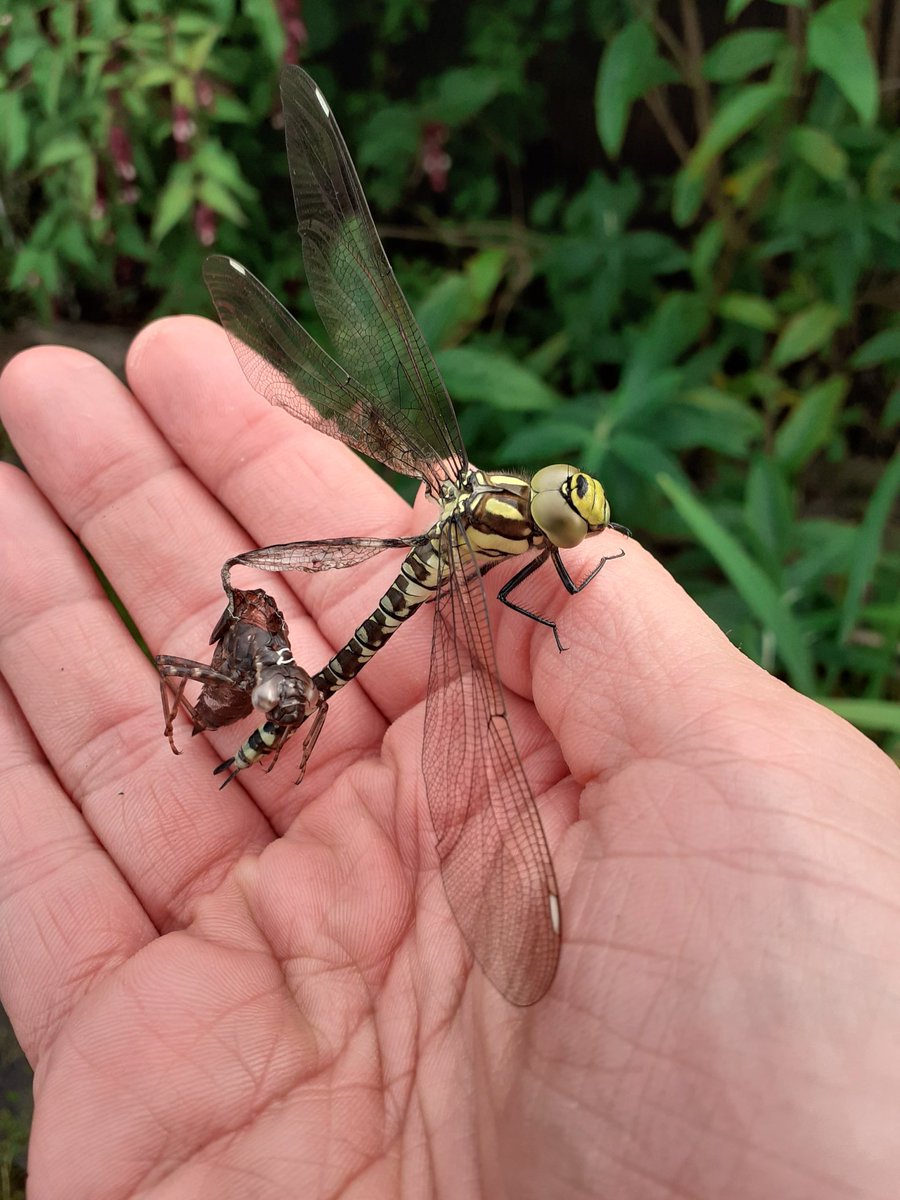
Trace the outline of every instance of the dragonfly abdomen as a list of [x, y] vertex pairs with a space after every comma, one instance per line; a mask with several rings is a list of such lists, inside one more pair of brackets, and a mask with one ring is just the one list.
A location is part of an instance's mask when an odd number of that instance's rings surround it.
[[373, 613], [366, 619], [349, 640], [314, 678], [314, 683], [322, 694], [329, 697], [354, 678], [374, 654], [383, 647], [397, 629], [407, 621], [423, 603], [433, 599], [438, 583], [441, 566], [438, 553], [429, 540], [412, 550], [404, 561], [397, 577], [382, 597]]
[[262, 725], [255, 729], [238, 750], [229, 764], [233, 769], [235, 773], [252, 765], [261, 757], [271, 752], [277, 742], [284, 740], [286, 730], [270, 721], [266, 721]]

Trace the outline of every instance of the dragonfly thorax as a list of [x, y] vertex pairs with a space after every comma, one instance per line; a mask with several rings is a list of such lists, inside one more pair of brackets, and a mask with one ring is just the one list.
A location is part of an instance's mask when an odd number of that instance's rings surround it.
[[589, 534], [599, 532], [609, 524], [610, 511], [603, 487], [597, 480], [569, 465], [557, 464], [540, 469], [532, 478], [530, 509], [533, 522], [556, 548], [564, 549], [576, 546]]
[[315, 706], [317, 697], [316, 688], [305, 672], [291, 671], [287, 666], [285, 672], [274, 668], [257, 684], [252, 693], [252, 702], [254, 707], [267, 715], [270, 720], [279, 725], [290, 725], [298, 723], [301, 717], [309, 714]]

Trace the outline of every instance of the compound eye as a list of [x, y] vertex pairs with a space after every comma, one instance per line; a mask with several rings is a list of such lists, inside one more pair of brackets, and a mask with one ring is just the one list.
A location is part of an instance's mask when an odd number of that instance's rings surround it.
[[570, 465], [556, 464], [539, 470], [533, 477], [531, 483], [531, 512], [533, 520], [554, 546], [561, 549], [571, 548], [579, 544], [588, 532], [587, 523], [573, 505], [570, 498], [570, 480], [578, 474]]
[[569, 488], [569, 501], [585, 520], [592, 532], [609, 525], [610, 515], [609, 505], [603, 488], [599, 481], [582, 472], [577, 472], [572, 477]]
[[277, 677], [271, 677], [253, 689], [251, 700], [255, 708], [268, 714], [282, 701], [282, 679]]

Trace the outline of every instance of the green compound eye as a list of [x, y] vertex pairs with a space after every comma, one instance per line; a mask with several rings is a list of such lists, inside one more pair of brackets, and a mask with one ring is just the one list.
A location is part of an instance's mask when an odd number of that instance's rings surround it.
[[582, 472], [578, 472], [570, 479], [569, 501], [586, 521], [592, 531], [608, 525], [610, 516], [609, 507], [602, 485], [594, 478]]
[[568, 465], [555, 464], [538, 471], [531, 480], [531, 512], [534, 521], [553, 545], [561, 549], [571, 548], [579, 544], [587, 534], [603, 527], [609, 522], [609, 508], [602, 485], [598, 481]]

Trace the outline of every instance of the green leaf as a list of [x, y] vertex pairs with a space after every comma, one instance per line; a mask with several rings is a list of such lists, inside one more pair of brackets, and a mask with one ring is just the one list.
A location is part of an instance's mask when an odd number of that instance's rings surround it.
[[894, 192], [900, 185], [900, 135], [895, 131], [893, 137], [872, 161], [867, 172], [866, 181], [866, 194], [875, 202], [893, 205]]
[[93, 269], [96, 259], [96, 250], [89, 243], [81, 226], [72, 222], [66, 222], [56, 233], [55, 245], [60, 257], [69, 263], [80, 267], [89, 272]]
[[28, 150], [30, 125], [22, 104], [21, 94], [17, 92], [0, 93], [0, 146], [2, 146], [4, 164], [7, 171], [11, 173], [17, 170], [24, 160]]
[[223, 33], [217, 26], [209, 27], [208, 19], [205, 15], [202, 19], [203, 30], [187, 51], [185, 58], [186, 67], [193, 73], [198, 73], [205, 69], [210, 53]]
[[35, 57], [45, 49], [47, 43], [41, 36], [34, 34], [24, 35], [20, 34], [11, 39], [5, 54], [5, 67], [13, 75], [33, 61]]
[[235, 97], [218, 93], [215, 98], [212, 111], [216, 121], [237, 124], [251, 124], [253, 118], [249, 108]]
[[846, 152], [836, 143], [830, 135], [822, 130], [807, 126], [798, 126], [792, 130], [789, 136], [789, 142], [797, 156], [826, 180], [836, 182], [845, 178], [847, 173], [848, 159]]
[[269, 0], [243, 0], [243, 12], [254, 26], [258, 39], [270, 62], [274, 65], [283, 59], [285, 44], [285, 32], [280, 20], [277, 6]]
[[670, 454], [649, 438], [630, 432], [614, 430], [610, 442], [610, 452], [628, 466], [635, 474], [649, 482], [656, 484], [661, 476], [670, 477], [679, 481], [680, 486], [687, 489], [690, 485], [687, 477], [674, 455]]
[[726, 18], [729, 22], [733, 22], [752, 2], [752, 0], [728, 0], [726, 7]]
[[842, 375], [834, 375], [809, 389], [778, 430], [774, 442], [774, 451], [777, 461], [789, 472], [796, 473], [811, 459], [814, 454], [829, 442], [834, 433], [840, 409], [848, 388], [848, 379]]
[[8, 285], [9, 290], [13, 291], [23, 287], [29, 291], [36, 292], [42, 289], [51, 296], [56, 294], [60, 280], [59, 265], [55, 254], [52, 249], [37, 248], [26, 245], [15, 258]]
[[763, 297], [755, 294], [739, 292], [732, 292], [724, 295], [720, 301], [718, 311], [720, 317], [738, 322], [740, 324], [767, 332], [774, 330], [779, 325], [779, 317], [773, 305]]
[[866, 125], [874, 123], [878, 108], [878, 79], [877, 70], [869, 51], [863, 21], [869, 6], [868, 0], [831, 0], [810, 17], [807, 32], [807, 48], [810, 64], [829, 76]]
[[204, 36], [209, 30], [209, 15], [205, 13], [183, 11], [176, 14], [174, 20], [174, 29], [177, 37], [185, 39]]
[[[494, 294], [503, 276], [507, 263], [507, 254], [504, 249], [487, 247], [472, 256], [465, 265], [464, 272], [472, 296], [480, 306], [485, 306]], [[482, 307], [479, 313], [479, 320], [484, 311]], [[477, 314], [473, 308], [472, 318]]]
[[194, 165], [198, 174], [215, 179], [231, 192], [242, 199], [249, 201], [256, 197], [258, 191], [246, 181], [236, 157], [223, 149], [220, 143], [213, 139], [206, 139], [194, 155]]
[[779, 29], [751, 29], [734, 33], [720, 40], [707, 54], [704, 60], [702, 74], [710, 81], [720, 83], [736, 82], [772, 62], [787, 43], [784, 35]]
[[725, 235], [722, 221], [718, 219], [706, 221], [698, 232], [694, 242], [691, 257], [691, 273], [698, 288], [708, 287], [712, 278], [715, 266], [725, 246]]
[[681, 450], [703, 446], [730, 457], [744, 458], [753, 444], [763, 437], [763, 424], [761, 416], [744, 400], [728, 392], [712, 387], [700, 387], [683, 394], [672, 406], [667, 424], [665, 445]]
[[496, 72], [486, 67], [472, 66], [448, 70], [438, 77], [435, 96], [424, 106], [425, 119], [445, 122], [451, 126], [456, 126], [472, 118], [492, 101], [501, 90], [501, 80]]
[[239, 204], [232, 195], [223, 185], [213, 178], [208, 177], [200, 183], [197, 193], [197, 198], [209, 206], [212, 210], [238, 226], [242, 226], [247, 223], [247, 219]]
[[[816, 519], [807, 519], [795, 522], [792, 531], [792, 540], [799, 556], [791, 558], [785, 569], [784, 577], [788, 585], [808, 593], [827, 576], [844, 573], [856, 530], [830, 520]], [[828, 614], [833, 627], [836, 615], [832, 609]]]
[[473, 256], [468, 262], [464, 271], [443, 276], [416, 307], [416, 316], [429, 345], [445, 347], [460, 341], [466, 332], [481, 321], [505, 269], [507, 258], [505, 250], [487, 249]]
[[151, 64], [143, 70], [138, 72], [134, 79], [134, 86], [146, 90], [157, 88], [171, 84], [179, 73], [174, 64], [166, 62]]
[[44, 146], [38, 156], [38, 166], [44, 169], [74, 160], [91, 154], [89, 146], [79, 135], [72, 133], [66, 133], [54, 138]]
[[54, 118], [58, 115], [60, 92], [63, 80], [67, 76], [68, 67], [61, 54], [56, 53], [52, 47], [48, 46], [35, 56], [31, 66], [34, 89], [44, 112], [48, 117]]
[[613, 158], [617, 157], [621, 149], [631, 110], [635, 101], [657, 86], [677, 80], [677, 74], [669, 63], [658, 55], [655, 38], [647, 23], [637, 20], [631, 22], [615, 35], [605, 49], [598, 72], [595, 93], [595, 112], [598, 135], [605, 150]]
[[900, 733], [900, 705], [892, 701], [845, 698], [816, 697], [817, 701], [861, 730], [870, 730], [889, 733]]
[[513, 360], [499, 353], [467, 346], [438, 351], [435, 357], [448, 388], [455, 398], [462, 401], [481, 401], [496, 409], [522, 412], [554, 409], [560, 402], [559, 395], [539, 378]]
[[890, 328], [882, 331], [867, 340], [854, 354], [851, 359], [851, 365], [856, 369], [865, 369], [891, 362], [900, 362], [900, 328]]
[[863, 595], [872, 578], [877, 561], [884, 532], [894, 504], [900, 491], [900, 450], [894, 454], [873, 492], [855, 540], [849, 571], [847, 589], [841, 609], [839, 639], [845, 643], [856, 623]]
[[771, 361], [773, 367], [779, 370], [809, 355], [825, 346], [840, 323], [842, 314], [835, 306], [822, 302], [818, 302], [792, 316], [785, 325], [773, 350]]
[[769, 554], [773, 569], [779, 568], [787, 546], [793, 518], [790, 487], [781, 468], [768, 457], [761, 454], [755, 454], [752, 459], [745, 486], [744, 513], [745, 522], [752, 533]]
[[769, 113], [786, 98], [786, 92], [781, 84], [761, 83], [743, 87], [719, 107], [704, 135], [694, 151], [685, 169], [691, 176], [703, 175], [710, 165], [727, 149], [757, 125]]
[[190, 211], [196, 198], [195, 185], [192, 175], [179, 171], [176, 166], [161, 194], [152, 225], [151, 238], [158, 244]]
[[583, 423], [569, 422], [555, 418], [551, 420], [530, 420], [520, 423], [519, 427], [503, 441], [498, 449], [499, 461], [508, 463], [564, 461], [575, 459], [580, 462], [588, 434]]
[[669, 476], [661, 475], [658, 480], [659, 485], [698, 540], [709, 552], [740, 595], [747, 607], [774, 636], [778, 653], [785, 665], [793, 685], [809, 695], [813, 688], [813, 670], [808, 647], [796, 618], [769, 578], [734, 537], [721, 525], [708, 508], [685, 487]]
[[730, 173], [724, 181], [724, 190], [739, 208], [746, 207], [768, 179], [781, 164], [767, 153], [762, 156], [751, 160], [738, 170]]
[[678, 226], [683, 227], [690, 223], [696, 216], [702, 203], [705, 191], [705, 177], [701, 175], [696, 175], [680, 169], [675, 178], [673, 201], [673, 216]]
[[118, 23], [118, 0], [87, 0], [87, 9], [89, 13], [89, 26], [94, 35], [108, 42], [112, 39]]

